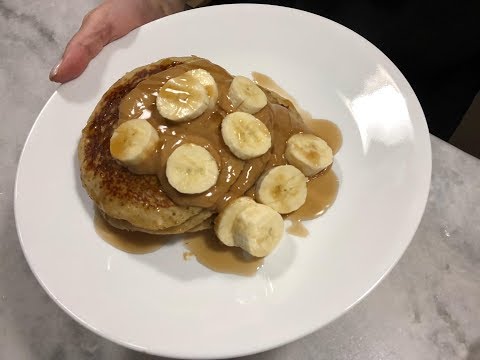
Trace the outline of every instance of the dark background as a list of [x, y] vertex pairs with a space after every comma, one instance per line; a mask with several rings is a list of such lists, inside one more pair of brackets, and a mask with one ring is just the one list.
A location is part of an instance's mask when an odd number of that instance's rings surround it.
[[447, 141], [456, 129], [480, 87], [480, 1], [451, 1], [447, 2], [421, 1], [342, 0], [292, 1], [260, 1], [212, 1], [211, 4], [244, 3], [257, 3], [287, 6], [315, 13], [335, 21], [353, 30], [371, 42], [386, 54], [399, 68], [410, 83], [418, 97], [425, 113], [431, 133]]

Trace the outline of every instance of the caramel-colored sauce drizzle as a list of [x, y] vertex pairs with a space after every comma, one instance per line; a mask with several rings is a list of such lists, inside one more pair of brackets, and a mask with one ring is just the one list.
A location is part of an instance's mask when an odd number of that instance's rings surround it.
[[[285, 217], [293, 223], [288, 229], [287, 227], [287, 232], [295, 236], [304, 237], [308, 236], [309, 232], [303, 224], [303, 220], [310, 220], [320, 216], [332, 205], [336, 198], [339, 185], [338, 178], [330, 167], [314, 177], [309, 179], [307, 186], [308, 192], [307, 198], [305, 203], [301, 208]], [[310, 113], [302, 109], [294, 98], [289, 94], [272, 79], [266, 75], [253, 71], [252, 75], [255, 82], [259, 85], [278, 94], [284, 98], [291, 102], [301, 116], [303, 121], [309, 128], [310, 132], [326, 141], [335, 155], [339, 151], [343, 141], [341, 132], [336, 124], [328, 120], [320, 119], [313, 119]]]
[[122, 251], [133, 254], [144, 254], [154, 252], [171, 240], [171, 236], [154, 235], [141, 232], [121, 230], [109, 224], [98, 211], [95, 214], [94, 221], [95, 229], [98, 235], [106, 242], [112, 246]]
[[[294, 133], [306, 130], [324, 139], [336, 154], [342, 145], [342, 135], [337, 125], [327, 120], [314, 120], [309, 113], [300, 108], [294, 98], [266, 75], [254, 72], [252, 74], [255, 82], [261, 86], [278, 94], [291, 102], [297, 110], [307, 128], [299, 124], [298, 120], [290, 119], [283, 123], [282, 141], [273, 144], [272, 158], [266, 163], [256, 163], [260, 160], [231, 165], [224, 177], [229, 181], [236, 179], [231, 189], [222, 199], [224, 204], [232, 198], [244, 194], [254, 197], [254, 190], [251, 181], [257, 178], [265, 168], [286, 163], [283, 154], [285, 147], [284, 141]], [[190, 251], [183, 253], [184, 260], [188, 260], [191, 256], [195, 256], [198, 262], [215, 271], [246, 276], [254, 275], [263, 264], [263, 259], [252, 257], [239, 248], [226, 246], [217, 239], [212, 229], [185, 235], [185, 246]], [[186, 140], [208, 147], [209, 144], [204, 144], [193, 136], [185, 135], [185, 125], [190, 126], [193, 122], [177, 126], [168, 126], [152, 111], [159, 86], [171, 77], [179, 75], [191, 68], [179, 68], [167, 76], [159, 78], [154, 76], [144, 81], [124, 99], [119, 113], [126, 119], [142, 117], [152, 123], [167, 140], [163, 145], [173, 148]], [[338, 193], [339, 181], [333, 170], [330, 167], [308, 181], [308, 195], [305, 203], [301, 208], [285, 217], [293, 223], [286, 231], [294, 236], [308, 237], [308, 231], [303, 224], [303, 220], [310, 220], [322, 215], [334, 202]], [[143, 254], [155, 251], [174, 237], [167, 235], [156, 235], [120, 230], [108, 224], [98, 213], [95, 217], [95, 228], [100, 237], [119, 250], [135, 254]], [[220, 97], [219, 102], [224, 114], [232, 110], [228, 99]], [[281, 117], [284, 122], [288, 115], [284, 108], [280, 107], [274, 109], [274, 117]], [[213, 113], [208, 115], [207, 121], [211, 121], [212, 125], [221, 120], [221, 114], [216, 115]], [[227, 151], [220, 145], [219, 155], [216, 160], [221, 162], [222, 151]], [[199, 134], [206, 135], [205, 126]], [[218, 207], [222, 208], [222, 201], [218, 201]], [[224, 86], [228, 85], [229, 81], [225, 80]], [[176, 146], [167, 142], [175, 142]]]
[[236, 275], [251, 276], [255, 274], [263, 265], [263, 258], [258, 258], [251, 256], [238, 247], [229, 247], [220, 242], [216, 237], [212, 229], [188, 235], [185, 241], [185, 245], [190, 252], [195, 256], [198, 262], [216, 272], [236, 274]]

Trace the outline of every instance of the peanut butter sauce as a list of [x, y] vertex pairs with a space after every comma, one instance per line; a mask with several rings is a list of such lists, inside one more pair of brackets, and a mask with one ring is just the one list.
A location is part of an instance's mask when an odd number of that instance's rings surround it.
[[[305, 237], [309, 235], [308, 229], [303, 224], [303, 220], [310, 220], [320, 216], [332, 205], [336, 198], [338, 191], [339, 184], [338, 179], [333, 170], [329, 167], [316, 176], [309, 179], [307, 186], [308, 191], [306, 202], [301, 208], [284, 217], [292, 222], [291, 226], [286, 231], [294, 236]], [[303, 122], [308, 128], [309, 132], [325, 140], [332, 150], [335, 155], [340, 148], [343, 140], [341, 132], [337, 125], [329, 120], [317, 119], [312, 119], [311, 115], [300, 107], [295, 99], [282, 88], [272, 79], [266, 75], [257, 72], [253, 72], [252, 77], [257, 84], [280, 95], [292, 103], [302, 118]], [[278, 164], [282, 164], [285, 159], [278, 159]], [[284, 145], [281, 153], [282, 155], [285, 148]]]
[[[194, 256], [198, 262], [212, 270], [217, 272], [234, 274], [244, 276], [252, 276], [263, 264], [263, 258], [256, 258], [249, 255], [239, 248], [229, 247], [221, 243], [216, 237], [212, 229], [193, 233], [184, 234], [184, 241], [186, 248], [190, 251], [183, 253], [183, 259], [187, 261]], [[153, 252], [157, 250], [167, 243], [173, 241], [174, 235], [155, 235], [132, 231], [121, 230], [112, 226], [96, 211], [94, 222], [96, 232], [103, 240], [119, 250], [133, 254], [145, 254]]]
[[185, 240], [185, 245], [196, 258], [198, 262], [211, 269], [217, 272], [248, 276], [254, 275], [258, 269], [262, 267], [263, 263], [263, 258], [256, 258], [251, 256], [239, 248], [233, 247], [229, 247], [220, 242], [216, 237], [213, 230], [205, 230], [188, 236]]
[[[254, 197], [254, 184], [264, 172], [274, 166], [287, 164], [284, 154], [288, 137], [300, 132], [312, 133], [324, 139], [336, 154], [342, 143], [341, 132], [335, 124], [327, 120], [313, 120], [308, 112], [302, 110], [294, 99], [269, 77], [259, 73], [253, 73], [253, 78], [259, 85], [280, 95], [290, 101], [295, 107], [300, 115], [290, 112], [287, 107], [269, 102], [267, 106], [254, 115], [266, 125], [272, 136], [272, 146], [269, 152], [257, 158], [245, 161], [235, 157], [224, 143], [221, 136], [220, 125], [224, 117], [235, 110], [227, 96], [232, 77], [222, 68], [203, 59], [191, 63], [178, 65], [151, 76], [143, 81], [122, 100], [119, 110], [119, 124], [130, 119], [141, 118], [150, 122], [158, 130], [161, 140], [157, 158], [144, 169], [137, 169], [136, 172], [155, 174], [159, 177], [163, 191], [178, 205], [195, 206], [221, 211], [227, 202], [243, 195]], [[215, 78], [219, 92], [219, 98], [215, 107], [206, 111], [199, 118], [183, 123], [173, 123], [161, 117], [156, 107], [156, 99], [159, 89], [171, 78], [197, 68], [204, 68]], [[175, 148], [184, 143], [193, 143], [205, 147], [210, 152], [217, 162], [220, 172], [217, 184], [202, 194], [188, 195], [179, 193], [168, 183], [165, 173], [166, 161]], [[263, 259], [252, 257], [239, 248], [225, 246], [215, 236], [213, 229], [186, 235], [185, 244], [189, 252], [184, 254], [184, 260], [194, 255], [198, 262], [215, 271], [249, 276], [254, 274], [263, 265]], [[329, 167], [318, 175], [309, 179], [307, 200], [301, 208], [285, 217], [293, 223], [287, 230], [290, 234], [304, 237], [308, 235], [308, 230], [303, 226], [302, 221], [313, 219], [323, 214], [333, 203], [337, 195], [339, 183], [334, 171]], [[139, 254], [154, 251], [173, 236], [159, 236], [119, 230], [106, 223], [101, 216], [97, 215], [95, 221], [97, 233], [106, 241], [116, 248], [127, 252]]]
[[337, 153], [341, 147], [343, 140], [342, 135], [340, 130], [336, 124], [328, 120], [320, 119], [311, 119], [305, 121], [305, 123], [311, 131], [312, 133], [321, 138], [332, 148], [333, 154]]
[[[173, 202], [179, 205], [200, 207], [220, 211], [229, 201], [241, 196], [254, 185], [258, 178], [267, 170], [273, 166], [286, 164], [284, 153], [286, 142], [291, 135], [300, 132], [310, 132], [300, 118], [283, 106], [270, 103], [254, 115], [267, 126], [272, 136], [272, 148], [262, 156], [245, 161], [235, 157], [224, 143], [221, 135], [220, 126], [223, 119], [227, 114], [235, 110], [227, 96], [232, 77], [224, 69], [205, 60], [200, 59], [192, 63], [178, 65], [162, 72], [151, 76], [137, 85], [121, 102], [119, 114], [119, 123], [131, 119], [141, 117], [150, 122], [158, 131], [161, 139], [159, 147], [159, 157], [153, 172], [159, 177], [162, 188]], [[161, 88], [170, 78], [179, 76], [186, 72], [198, 68], [202, 68], [208, 71], [215, 79], [219, 92], [219, 98], [215, 107], [206, 111], [196, 119], [181, 123], [175, 123], [162, 118], [156, 107], [156, 97]], [[175, 148], [184, 143], [193, 143], [205, 147], [216, 160], [220, 172], [217, 184], [205, 192], [200, 194], [188, 195], [177, 192], [169, 183], [165, 174], [166, 161]], [[152, 170], [151, 164], [144, 169], [136, 169], [136, 172], [144, 174]]]
[[338, 192], [339, 184], [338, 179], [333, 170], [329, 167], [314, 178], [310, 178], [307, 184], [307, 199], [303, 206], [294, 212], [286, 216], [286, 219], [291, 220], [292, 224], [287, 230], [288, 233], [301, 237], [305, 237], [309, 235], [308, 230], [303, 226], [303, 221], [315, 219], [320, 216], [332, 205], [336, 198]]
[[154, 235], [141, 232], [127, 231], [116, 228], [111, 225], [97, 212], [95, 214], [94, 221], [95, 229], [98, 235], [105, 241], [114, 247], [125, 252], [135, 254], [144, 254], [153, 252], [157, 250], [170, 240], [171, 236], [166, 236]]
[[295, 98], [293, 97], [278, 84], [274, 80], [268, 76], [264, 74], [256, 72], [252, 72], [252, 77], [255, 83], [268, 90], [272, 91], [291, 102], [304, 121], [311, 120], [311, 116], [309, 112], [300, 107]]

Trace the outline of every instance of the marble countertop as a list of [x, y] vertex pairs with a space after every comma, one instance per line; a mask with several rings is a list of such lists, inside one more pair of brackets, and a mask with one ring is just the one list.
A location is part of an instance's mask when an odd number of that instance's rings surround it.
[[[384, 281], [365, 299], [345, 315], [312, 335], [277, 349], [245, 358], [254, 360], [267, 359], [415, 359], [476, 360], [480, 358], [480, 161], [432, 136], [433, 170], [431, 190], [425, 214], [413, 241], [400, 261]], [[83, 14], [98, 2], [93, 0], [75, 1], [45, 0], [0, 0], [0, 104], [4, 114], [0, 125], [0, 359], [151, 359], [155, 358], [119, 346], [96, 335], [79, 325], [54, 304], [36, 281], [23, 256], [16, 232], [13, 211], [13, 195], [15, 172], [20, 152], [29, 130], [42, 107], [57, 86], [47, 81], [48, 73], [68, 40], [80, 23]]]

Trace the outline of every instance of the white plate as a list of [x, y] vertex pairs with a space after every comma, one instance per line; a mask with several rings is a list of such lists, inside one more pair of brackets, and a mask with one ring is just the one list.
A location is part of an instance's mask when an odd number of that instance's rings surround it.
[[[27, 140], [18, 169], [15, 196], [15, 212], [18, 231], [25, 255], [33, 272], [47, 293], [70, 315], [91, 330], [116, 342], [140, 351], [181, 358], [213, 358], [243, 355], [272, 348], [306, 335], [336, 318], [367, 294], [397, 262], [412, 238], [423, 213], [429, 188], [431, 169], [431, 150], [425, 118], [415, 95], [408, 83], [391, 61], [367, 41], [346, 28], [319, 16], [286, 8], [255, 5], [229, 5], [184, 12], [147, 25], [107, 47], [79, 79], [60, 88], [51, 98], [39, 116]], [[305, 239], [286, 235], [277, 251], [268, 257], [262, 270], [253, 278], [216, 273], [193, 261], [185, 262], [182, 257], [184, 249], [179, 242], [148, 255], [131, 255], [114, 249], [96, 235], [92, 222], [93, 206], [80, 185], [76, 150], [81, 131], [98, 100], [114, 81], [133, 68], [167, 57], [191, 54], [205, 57], [225, 67], [233, 74], [246, 74], [256, 71], [270, 75], [316, 117], [334, 120], [343, 132], [344, 144], [336, 159], [336, 171], [341, 180], [339, 195], [332, 209], [324, 216], [307, 224], [312, 236]]]

